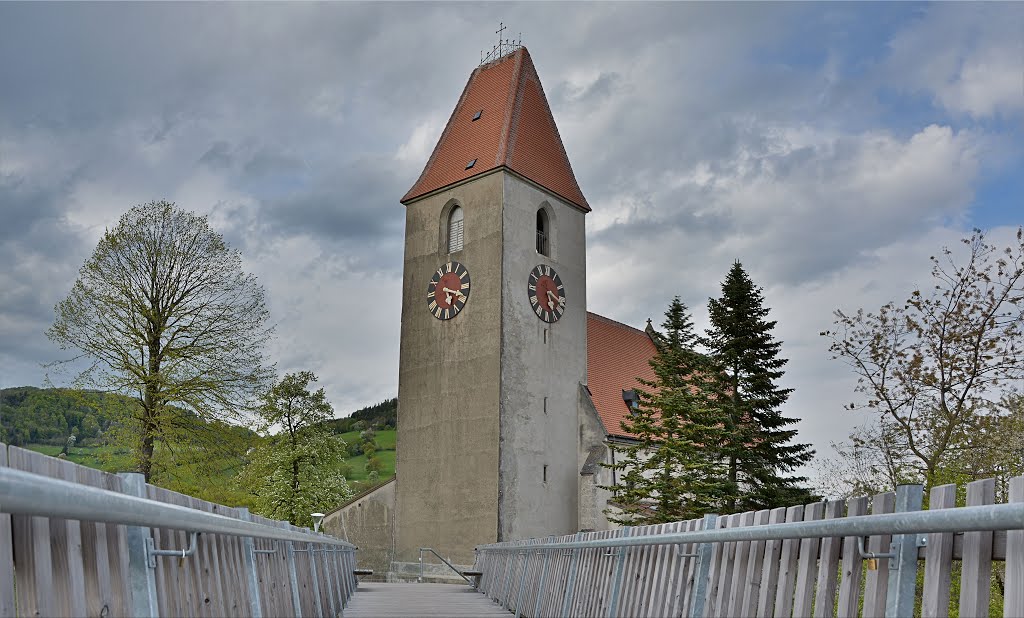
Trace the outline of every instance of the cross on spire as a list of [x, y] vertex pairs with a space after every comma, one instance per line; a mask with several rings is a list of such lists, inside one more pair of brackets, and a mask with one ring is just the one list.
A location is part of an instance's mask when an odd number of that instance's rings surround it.
[[513, 39], [502, 38], [504, 33], [508, 28], [500, 21], [499, 28], [495, 32], [498, 36], [498, 43], [486, 55], [481, 49], [481, 57], [480, 64], [482, 65], [496, 60], [521, 48], [521, 44], [522, 38], [520, 33], [517, 40]]

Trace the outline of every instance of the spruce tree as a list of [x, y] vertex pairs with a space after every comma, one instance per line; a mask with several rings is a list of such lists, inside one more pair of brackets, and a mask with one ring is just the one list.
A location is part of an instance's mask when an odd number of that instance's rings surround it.
[[790, 505], [815, 499], [810, 492], [800, 486], [807, 478], [786, 475], [811, 460], [814, 453], [809, 444], [791, 443], [798, 433], [793, 426], [798, 419], [783, 416], [780, 409], [790, 396], [792, 389], [782, 388], [777, 384], [784, 374], [783, 368], [787, 360], [779, 356], [782, 342], [773, 338], [772, 331], [778, 322], [766, 320], [770, 309], [765, 307], [761, 288], [754, 285], [740, 263], [736, 260], [721, 286], [722, 294], [719, 299], [709, 299], [710, 327], [701, 341], [714, 363], [717, 396], [723, 410], [727, 429], [722, 454], [727, 470], [729, 496], [724, 505], [725, 513]]
[[610, 467], [619, 472], [617, 483], [608, 488], [615, 492], [615, 501], [622, 510], [621, 516], [609, 516], [612, 521], [625, 524], [649, 524], [676, 521], [696, 517], [715, 510], [725, 493], [724, 469], [717, 453], [724, 429], [720, 410], [709, 397], [708, 368], [704, 357], [693, 350], [697, 338], [686, 307], [677, 296], [667, 310], [664, 325], [665, 333], [654, 337], [658, 353], [650, 362], [657, 379], [653, 381], [640, 380], [643, 388], [637, 390], [638, 405], [621, 427], [627, 432], [636, 436], [637, 443], [622, 449], [626, 457]]

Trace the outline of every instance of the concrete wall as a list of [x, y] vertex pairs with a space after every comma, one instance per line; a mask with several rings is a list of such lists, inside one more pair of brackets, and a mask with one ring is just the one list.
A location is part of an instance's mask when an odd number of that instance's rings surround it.
[[[399, 379], [398, 431], [397, 435], [396, 562], [415, 562], [419, 547], [433, 547], [460, 565], [474, 563], [473, 547], [498, 540], [498, 466], [502, 269], [502, 212], [503, 172], [497, 171], [407, 205]], [[426, 294], [428, 283], [437, 268], [452, 259], [468, 267], [472, 285], [465, 309], [453, 319], [441, 321], [428, 312]], [[464, 249], [449, 256], [444, 240], [442, 215], [455, 199], [464, 210]]]
[[328, 534], [347, 540], [359, 548], [356, 558], [358, 567], [374, 569], [373, 579], [384, 580], [394, 558], [394, 535], [395, 493], [396, 483], [392, 481], [376, 489], [370, 493], [327, 515], [324, 519], [321, 529]]
[[611, 491], [601, 487], [611, 485], [613, 481], [611, 470], [601, 465], [611, 463], [611, 454], [608, 444], [608, 434], [593, 403], [588, 390], [581, 383], [578, 393], [578, 424], [578, 460], [580, 472], [579, 481], [579, 529], [584, 530], [609, 530], [620, 526], [609, 521], [604, 512], [612, 495]]
[[[577, 508], [579, 473], [577, 458], [577, 386], [586, 380], [586, 261], [584, 213], [510, 172], [504, 175], [502, 338], [501, 345], [501, 452], [499, 509], [499, 541], [575, 532], [577, 528]], [[550, 325], [533, 314], [527, 286], [530, 271], [541, 263], [555, 268], [565, 286], [566, 308], [561, 318]], [[549, 215], [550, 256], [536, 252], [536, 212], [544, 205]]]

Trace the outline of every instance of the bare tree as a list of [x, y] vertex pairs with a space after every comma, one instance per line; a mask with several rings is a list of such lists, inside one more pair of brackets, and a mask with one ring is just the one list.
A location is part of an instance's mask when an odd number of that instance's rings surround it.
[[929, 487], [939, 480], [938, 474], [954, 458], [972, 447], [972, 440], [985, 425], [994, 405], [1024, 378], [1024, 350], [1021, 338], [1024, 325], [1024, 232], [1018, 228], [1016, 242], [1002, 249], [990, 244], [979, 229], [962, 241], [967, 249], [966, 261], [961, 263], [954, 252], [945, 248], [940, 256], [931, 257], [933, 287], [914, 291], [902, 306], [889, 302], [876, 313], [836, 311], [835, 330], [821, 333], [831, 339], [830, 352], [850, 365], [858, 376], [857, 390], [867, 400], [859, 406], [851, 403], [850, 408], [864, 407], [879, 414], [888, 431], [895, 428], [898, 438], [889, 442], [894, 449], [904, 449]]
[[177, 209], [172, 203], [162, 201], [136, 206], [121, 217], [115, 228], [106, 230], [91, 257], [83, 265], [69, 295], [55, 306], [56, 319], [46, 334], [63, 349], [79, 350], [77, 357], [58, 362], [76, 368], [81, 358], [89, 363], [75, 378], [75, 384], [130, 395], [139, 401], [133, 424], [137, 439], [138, 468], [149, 480], [152, 469], [155, 441], [168, 437], [171, 426], [188, 426], [188, 418], [237, 420], [273, 376], [272, 368], [264, 366], [262, 352], [271, 334], [263, 289], [252, 275], [242, 271], [240, 253], [228, 247], [221, 235], [210, 228], [207, 218]]

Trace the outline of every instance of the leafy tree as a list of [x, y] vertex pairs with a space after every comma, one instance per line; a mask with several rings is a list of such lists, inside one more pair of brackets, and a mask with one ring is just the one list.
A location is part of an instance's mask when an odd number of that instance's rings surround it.
[[784, 417], [780, 410], [793, 391], [777, 384], [784, 374], [783, 367], [788, 361], [779, 357], [781, 342], [774, 339], [772, 331], [778, 322], [766, 320], [770, 310], [765, 307], [761, 289], [755, 285], [737, 260], [721, 285], [722, 295], [717, 299], [709, 299], [710, 327], [701, 341], [713, 360], [716, 397], [723, 410], [726, 429], [722, 452], [727, 468], [729, 496], [724, 504], [724, 511], [731, 512], [790, 505], [815, 498], [800, 485], [808, 480], [804, 477], [786, 475], [812, 459], [814, 452], [808, 444], [792, 443], [798, 432], [790, 427], [799, 419]]
[[366, 471], [373, 473], [377, 473], [379, 479], [379, 475], [383, 468], [383, 463], [378, 457], [374, 456], [370, 456], [367, 461], [366, 466]]
[[1024, 349], [1020, 340], [1024, 330], [1024, 230], [1019, 228], [1014, 242], [1002, 249], [986, 241], [983, 232], [976, 230], [962, 241], [967, 250], [963, 261], [948, 247], [938, 256], [931, 256], [933, 286], [913, 291], [903, 304], [887, 303], [875, 313], [835, 311], [835, 329], [821, 333], [830, 339], [832, 356], [847, 363], [858, 377], [856, 391], [864, 397], [862, 404], [850, 403], [849, 409], [865, 408], [877, 415], [878, 422], [896, 432], [890, 451], [914, 469], [916, 478], [930, 487], [950, 480], [948, 475], [962, 468], [962, 463], [986, 448], [1001, 448], [987, 437], [999, 435], [1010, 421], [1002, 420], [1007, 409], [997, 403], [1024, 380]]
[[610, 467], [619, 472], [616, 484], [606, 488], [613, 491], [622, 515], [618, 516], [609, 510], [609, 518], [617, 523], [634, 524], [661, 523], [696, 517], [715, 509], [724, 495], [724, 469], [717, 455], [724, 429], [719, 408], [709, 397], [708, 382], [710, 370], [705, 358], [693, 349], [696, 338], [686, 306], [676, 297], [669, 306], [663, 326], [665, 334], [657, 337], [657, 354], [650, 362], [657, 379], [653, 381], [640, 380], [644, 388], [637, 391], [639, 405], [622, 424], [623, 430], [636, 436], [637, 444], [622, 449], [626, 456]]
[[266, 435], [272, 428], [281, 427], [281, 432], [267, 437], [250, 455], [250, 461], [238, 478], [239, 487], [248, 488], [253, 496], [254, 511], [268, 517], [285, 519], [297, 525], [312, 526], [310, 513], [329, 510], [353, 494], [341, 471], [345, 467], [346, 450], [344, 441], [322, 423], [334, 414], [323, 388], [310, 392], [310, 385], [318, 380], [311, 371], [286, 375], [266, 393], [258, 410], [260, 418], [260, 431]]
[[[262, 351], [271, 334], [264, 301], [264, 291], [253, 276], [242, 272], [240, 253], [229, 248], [221, 235], [210, 228], [206, 218], [176, 208], [173, 204], [161, 201], [137, 206], [122, 216], [117, 225], [105, 232], [91, 257], [84, 263], [69, 295], [55, 306], [56, 318], [46, 334], [63, 349], [78, 349], [80, 355], [57, 364], [78, 368], [77, 360], [88, 359], [88, 366], [75, 377], [76, 384], [133, 396], [138, 402], [124, 426], [134, 434], [139, 471], [149, 480], [154, 462], [154, 445], [159, 439], [170, 445], [188, 433], [189, 417], [238, 419], [253, 395], [263, 389], [273, 373], [262, 364]], [[173, 406], [190, 414], [183, 415], [171, 410]]]

